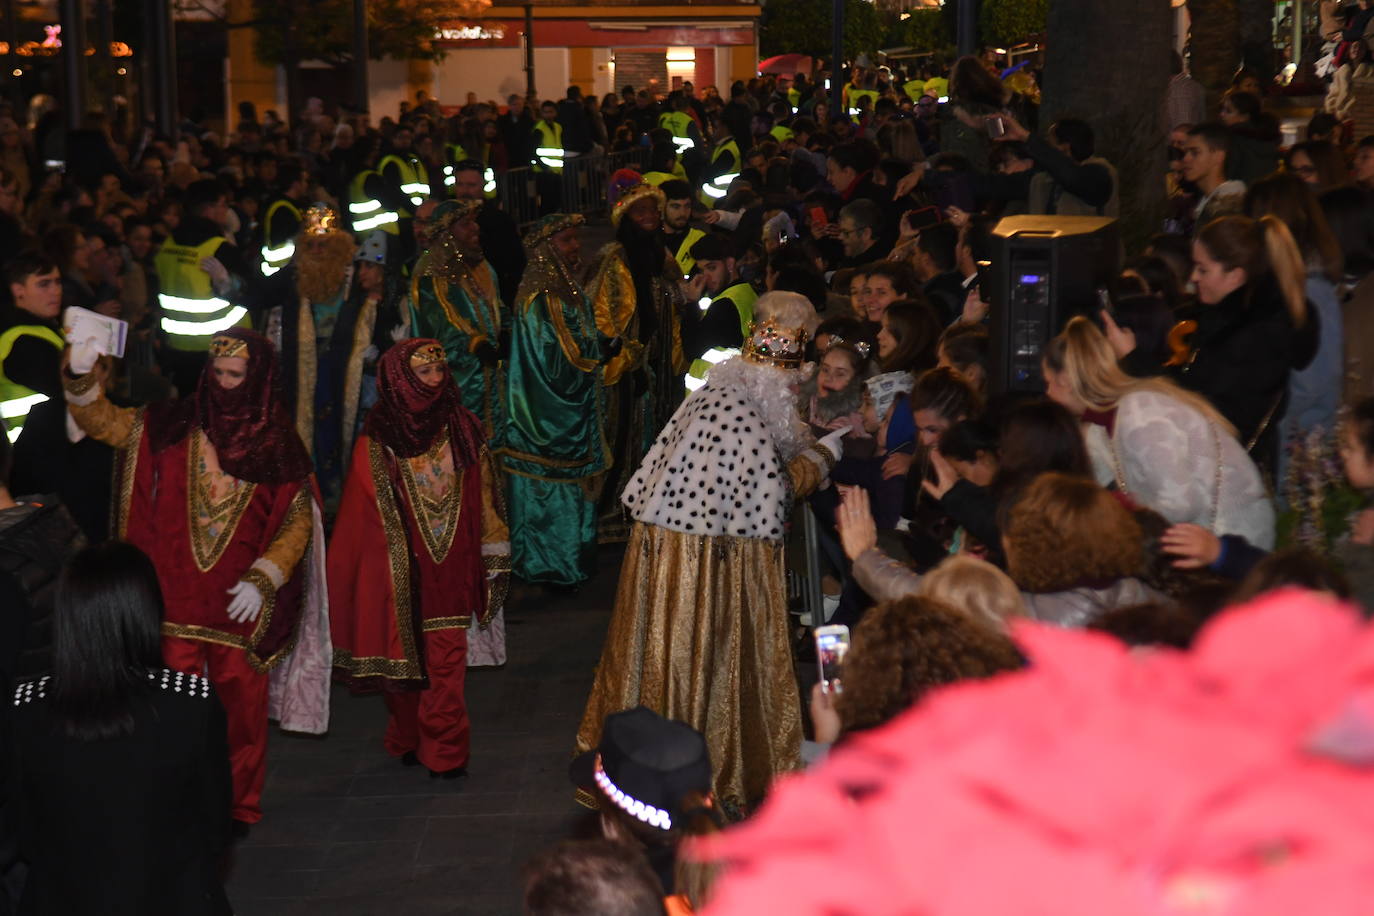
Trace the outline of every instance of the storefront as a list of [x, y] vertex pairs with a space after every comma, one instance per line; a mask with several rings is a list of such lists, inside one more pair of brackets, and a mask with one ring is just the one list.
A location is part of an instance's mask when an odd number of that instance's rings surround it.
[[[688, 80], [699, 87], [714, 85], [725, 89], [733, 80], [748, 79], [756, 73], [758, 6], [751, 3], [707, 6], [536, 6], [532, 10], [535, 86], [541, 98], [561, 98], [569, 85], [578, 85], [585, 94], [603, 95], [631, 85], [664, 94]], [[449, 53], [435, 68], [432, 91], [442, 104], [462, 104], [470, 91], [480, 99], [505, 101], [511, 93], [524, 94], [526, 86], [524, 46], [526, 27], [523, 8], [494, 6], [481, 19], [440, 25], [437, 40]]]

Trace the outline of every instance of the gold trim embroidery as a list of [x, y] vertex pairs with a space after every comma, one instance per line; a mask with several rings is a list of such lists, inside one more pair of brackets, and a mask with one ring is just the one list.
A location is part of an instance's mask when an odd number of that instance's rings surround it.
[[[202, 458], [202, 432], [196, 431], [191, 435], [188, 450], [188, 515], [193, 557], [200, 572], [208, 572], [217, 563], [233, 537], [245, 511], [256, 490], [256, 484], [242, 480], [233, 494], [216, 504], [212, 504], [200, 473]], [[211, 520], [221, 520], [222, 526], [219, 535], [210, 541], [198, 521], [202, 509]]]
[[316, 335], [312, 308], [309, 300], [301, 295], [298, 307], [297, 333], [296, 400], [296, 426], [298, 434], [308, 453], [313, 457], [314, 442], [313, 435], [313, 408], [317, 377]]
[[[412, 514], [429, 554], [436, 565], [442, 564], [452, 547], [462, 504], [462, 469], [455, 465], [452, 484], [446, 494], [437, 502], [429, 498], [422, 492], [415, 479], [412, 459], [398, 459], [406, 492], [412, 508]], [[443, 451], [448, 449], [448, 439], [445, 435], [421, 457], [436, 466], [440, 461]], [[442, 539], [436, 539], [433, 530], [435, 521], [441, 521], [443, 525]]]
[[188, 624], [179, 624], [163, 621], [162, 626], [162, 635], [214, 643], [247, 650], [251, 647], [247, 638], [208, 627]]
[[[395, 608], [395, 623], [408, 664], [415, 674], [406, 676], [420, 677], [412, 615], [411, 570], [408, 539], [395, 499], [387, 469], [383, 445], [372, 439], [369, 443], [369, 460], [378, 509], [387, 543], [390, 577], [393, 584], [393, 601]], [[403, 459], [396, 459], [403, 465]]]
[[113, 527], [121, 541], [127, 539], [127, 531], [131, 510], [131, 504], [144, 428], [145, 408], [140, 408], [135, 413], [128, 441], [129, 445], [122, 449], [116, 465], [120, 468], [117, 492], [114, 500]]
[[399, 660], [376, 656], [358, 657], [343, 649], [335, 648], [333, 656], [333, 667], [342, 670], [355, 677], [380, 677], [403, 680], [417, 680], [423, 677], [417, 664], [409, 659]]
[[353, 448], [363, 368], [364, 354], [370, 345], [375, 328], [377, 305], [376, 300], [368, 299], [364, 303], [355, 325], [353, 345], [345, 375], [343, 424], [341, 432], [342, 454], [345, 464]]
[[96, 385], [97, 377], [93, 371], [88, 373], [74, 378], [64, 377], [63, 381], [66, 392], [74, 396], [79, 396], [88, 392]]
[[422, 626], [423, 632], [431, 632], [453, 628], [466, 629], [471, 627], [471, 615], [454, 616], [433, 618], [424, 621]]

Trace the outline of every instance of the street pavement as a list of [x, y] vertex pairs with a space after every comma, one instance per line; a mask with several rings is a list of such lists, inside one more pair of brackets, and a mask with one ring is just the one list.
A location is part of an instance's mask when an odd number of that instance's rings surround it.
[[472, 722], [472, 756], [467, 779], [432, 780], [423, 767], [404, 767], [381, 748], [387, 713], [379, 696], [356, 697], [335, 686], [329, 735], [315, 738], [271, 734], [262, 821], [237, 848], [227, 891], [239, 916], [437, 916], [451, 914], [520, 914], [520, 868], [533, 854], [567, 837], [588, 831], [588, 813], [575, 804], [566, 769], [613, 602], [622, 547], [602, 548], [600, 573], [575, 596], [553, 596], [537, 588], [516, 585], [506, 606], [509, 662], [501, 669], [469, 669], [466, 695]]

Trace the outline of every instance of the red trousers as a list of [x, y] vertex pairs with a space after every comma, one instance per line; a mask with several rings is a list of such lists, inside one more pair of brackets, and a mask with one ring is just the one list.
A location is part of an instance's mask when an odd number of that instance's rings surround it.
[[388, 692], [384, 696], [390, 714], [384, 745], [389, 754], [397, 757], [413, 750], [421, 763], [431, 770], [440, 772], [467, 766], [470, 753], [470, 726], [464, 696], [467, 661], [467, 634], [465, 629], [450, 628], [423, 633], [425, 663], [429, 677], [429, 687], [420, 691]]
[[172, 637], [163, 637], [163, 652], [166, 665], [174, 670], [205, 675], [211, 682], [227, 714], [228, 741], [234, 797], [233, 819], [256, 824], [262, 817], [260, 803], [265, 777], [265, 754], [267, 745], [269, 677], [251, 668], [244, 649], [209, 642]]

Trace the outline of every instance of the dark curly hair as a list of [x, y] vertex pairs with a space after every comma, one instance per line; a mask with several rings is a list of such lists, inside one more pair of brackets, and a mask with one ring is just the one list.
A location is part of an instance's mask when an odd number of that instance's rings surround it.
[[843, 665], [843, 692], [837, 697], [837, 708], [846, 733], [882, 725], [916, 703], [932, 688], [970, 678], [983, 678], [1021, 668], [1025, 662], [1014, 644], [1006, 637], [949, 604], [927, 597], [907, 596], [870, 609], [855, 629], [851, 648]]

